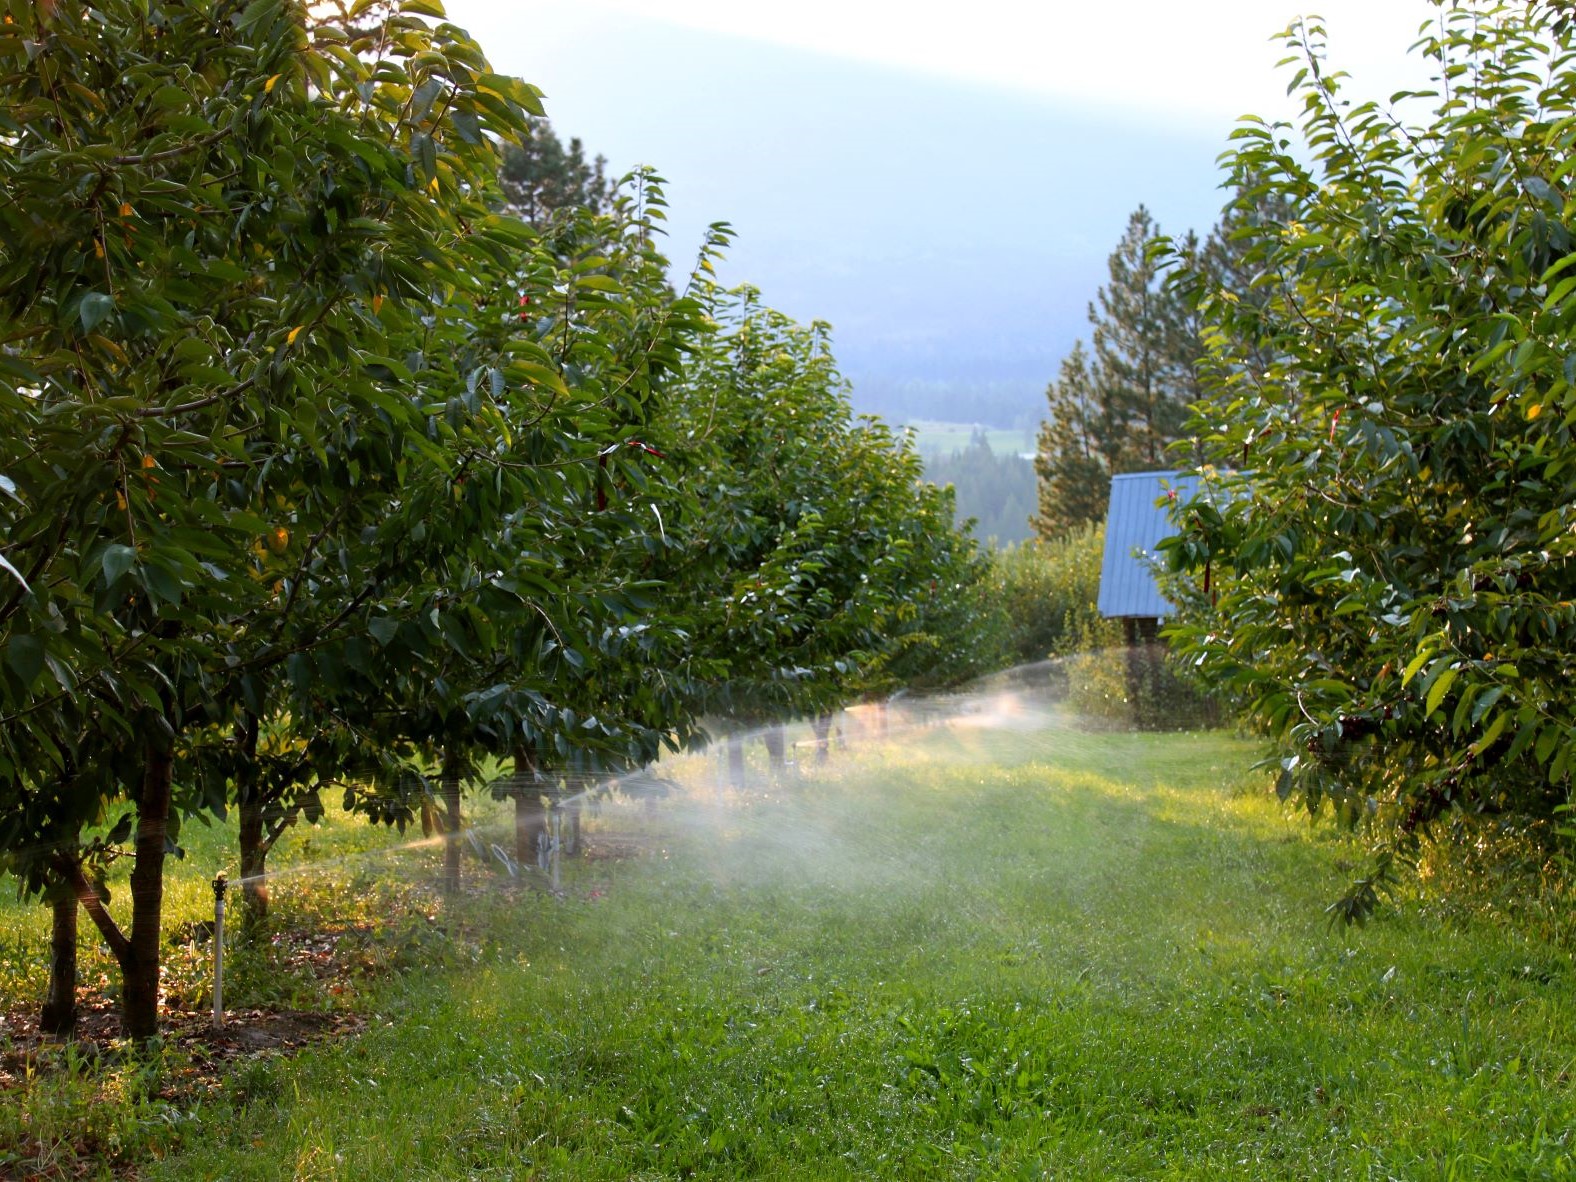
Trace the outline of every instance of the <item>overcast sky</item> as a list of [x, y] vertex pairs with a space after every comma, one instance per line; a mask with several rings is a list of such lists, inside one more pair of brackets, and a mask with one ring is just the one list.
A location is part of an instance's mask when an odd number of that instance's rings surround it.
[[[1007, 0], [874, 2], [855, 0], [447, 0], [450, 19], [476, 33], [496, 68], [540, 86], [555, 127], [607, 157], [614, 172], [651, 163], [670, 181], [672, 257], [689, 258], [707, 222], [727, 219], [740, 234], [722, 277], [757, 284], [767, 301], [798, 317], [831, 319], [843, 368], [877, 403], [906, 383], [957, 383], [960, 400], [1002, 383], [1035, 397], [1074, 338], [1087, 333], [1084, 312], [1133, 207], [1145, 202], [1168, 232], [1207, 231], [1220, 208], [1216, 159], [1237, 116], [1290, 116], [1275, 34], [1308, 6], [1289, 0], [1088, 0], [1035, 7]], [[1330, 62], [1352, 74], [1353, 94], [1382, 98], [1427, 76], [1406, 51], [1435, 10], [1426, 0], [1313, 0], [1326, 18]]]

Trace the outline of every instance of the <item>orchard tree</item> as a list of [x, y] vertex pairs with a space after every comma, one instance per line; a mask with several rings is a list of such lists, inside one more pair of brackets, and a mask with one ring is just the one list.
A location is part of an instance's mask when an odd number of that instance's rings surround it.
[[[517, 136], [538, 99], [528, 86], [490, 73], [479, 49], [426, 0], [326, 11], [283, 0], [234, 5], [104, 3], [92, 9], [64, 0], [53, 5], [5, 4], [0, 46], [0, 130], [10, 149], [0, 160], [7, 199], [0, 211], [0, 470], [7, 495], [0, 509], [0, 650], [0, 843], [26, 891], [56, 894], [63, 883], [86, 908], [121, 965], [124, 1032], [139, 1040], [156, 1033], [163, 864], [184, 812], [225, 807], [199, 784], [177, 785], [172, 769], [190, 741], [230, 720], [224, 705], [238, 697], [260, 718], [267, 702], [246, 680], [283, 665], [296, 677], [303, 657], [375, 600], [376, 579], [345, 571], [340, 600], [295, 617], [299, 574], [342, 523], [371, 515], [407, 473], [413, 456], [441, 467], [444, 443], [398, 349], [441, 299], [520, 244], [520, 234], [485, 206], [497, 166], [491, 138]], [[50, 794], [85, 825], [115, 817], [133, 840], [129, 925], [112, 917], [91, 856], [62, 825], [59, 844], [26, 843], [27, 826]]]
[[1576, 43], [1562, 6], [1440, 1], [1438, 26], [1419, 43], [1435, 72], [1435, 89], [1387, 106], [1345, 99], [1341, 75], [1327, 68], [1318, 24], [1295, 24], [1283, 35], [1296, 53], [1301, 129], [1247, 120], [1230, 155], [1239, 214], [1250, 201], [1296, 210], [1294, 221], [1241, 217], [1232, 240], [1255, 275], [1252, 300], [1238, 298], [1198, 266], [1191, 281], [1210, 327], [1209, 391], [1192, 426], [1211, 458], [1203, 495], [1183, 511], [1169, 557], [1193, 589], [1193, 608], [1168, 630], [1173, 644], [1277, 738], [1280, 795], [1373, 827], [1383, 839], [1377, 865], [1332, 910], [1350, 920], [1369, 913], [1398, 853], [1441, 826], [1513, 825], [1544, 830], [1569, 806], [1576, 719], [1573, 709], [1576, 515], [1576, 363], [1570, 355], [1576, 296], [1568, 164], [1576, 141]]
[[978, 619], [967, 610], [986, 568], [971, 539], [953, 524], [950, 494], [924, 482], [921, 462], [907, 439], [898, 440], [877, 420], [855, 418], [830, 351], [827, 325], [802, 326], [760, 304], [754, 291], [710, 292], [719, 331], [698, 350], [687, 385], [685, 450], [703, 458], [694, 465], [699, 508], [688, 524], [691, 542], [677, 553], [686, 566], [670, 578], [692, 589], [698, 652], [725, 663], [727, 673], [712, 686], [706, 704], [711, 711], [744, 724], [774, 723], [793, 716], [822, 714], [865, 694], [891, 690], [899, 668], [914, 677], [966, 676], [975, 666]]
[[[1283, 189], [1261, 183], [1261, 178], [1246, 172], [1239, 177], [1218, 223], [1201, 246], [1190, 241], [1180, 244], [1179, 253], [1189, 260], [1191, 269], [1187, 277], [1178, 276], [1177, 294], [1188, 304], [1197, 304], [1186, 292], [1204, 287], [1219, 294], [1220, 301], [1249, 305], [1248, 315], [1274, 298], [1278, 289], [1277, 276], [1265, 272], [1254, 244], [1282, 233], [1299, 220], [1298, 196]], [[1255, 379], [1267, 372], [1274, 358], [1269, 337], [1240, 340], [1234, 345], [1240, 352], [1239, 362]], [[1203, 356], [1197, 369], [1201, 391], [1207, 387], [1208, 360]], [[1204, 328], [1198, 325], [1201, 342]]]
[[[375, 622], [371, 677], [352, 687], [351, 702], [371, 702], [380, 714], [365, 722], [418, 761], [346, 800], [380, 819], [402, 824], [424, 805], [427, 785], [419, 765], [438, 766], [447, 846], [445, 882], [458, 886], [461, 786], [489, 755], [514, 761], [514, 772], [494, 787], [516, 804], [516, 857], [532, 856], [545, 823], [544, 805], [565, 778], [601, 777], [642, 765], [693, 730], [693, 713], [676, 651], [688, 637], [651, 574], [653, 555], [664, 547], [663, 513], [677, 518], [689, 486], [667, 472], [666, 390], [680, 375], [683, 350], [703, 328], [699, 302], [673, 292], [649, 222], [638, 214], [661, 196], [652, 179], [641, 175], [605, 214], [571, 210], [522, 279], [523, 295], [470, 334], [475, 344], [449, 380], [463, 392], [445, 414], [463, 439], [464, 475], [411, 493], [423, 501], [417, 534], [382, 539], [400, 565], [431, 572], [430, 592], [390, 610]], [[547, 360], [551, 389], [534, 390], [515, 379], [510, 359], [523, 347]], [[390, 687], [380, 700], [372, 686]]]

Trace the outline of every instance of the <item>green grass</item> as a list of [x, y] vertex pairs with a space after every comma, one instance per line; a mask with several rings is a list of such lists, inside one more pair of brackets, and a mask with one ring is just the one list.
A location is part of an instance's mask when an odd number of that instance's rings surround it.
[[1486, 918], [1433, 919], [1414, 905], [1362, 932], [1326, 933], [1319, 914], [1346, 846], [1307, 838], [1259, 800], [1222, 791], [1246, 761], [1246, 749], [1218, 738], [1027, 734], [1009, 745], [1000, 730], [934, 732], [906, 758], [856, 769], [766, 800], [712, 805], [703, 791], [640, 826], [648, 856], [597, 874], [565, 901], [489, 919], [494, 943], [475, 970], [403, 985], [385, 998], [391, 1020], [352, 1048], [319, 1051], [280, 1073], [275, 1100], [248, 1112], [244, 1128], [271, 1152], [236, 1151], [231, 1135], [197, 1149], [162, 1176], [653, 1177], [1558, 1177], [1573, 1167], [1565, 1136], [1576, 1114], [1566, 1079], [1574, 1053], [1568, 958]]
[[[400, 836], [339, 816], [334, 824], [317, 826], [300, 825], [285, 836], [269, 860], [273, 896], [284, 914], [302, 922], [355, 918], [343, 908], [361, 892], [388, 889], [380, 881], [388, 849]], [[165, 889], [165, 930], [172, 937], [193, 924], [213, 919], [214, 900], [210, 882], [221, 869], [233, 879], [239, 875], [235, 833], [230, 826], [188, 821], [179, 835], [183, 856], [170, 860]], [[40, 968], [49, 933], [48, 910], [35, 904], [20, 904], [11, 894], [0, 899], [0, 1000], [35, 1005], [41, 1001], [47, 984]], [[166, 1000], [178, 1005], [206, 987], [207, 951], [175, 942], [166, 957]], [[104, 986], [113, 999], [116, 973], [112, 957], [84, 913], [80, 918], [81, 938], [79, 973], [85, 983]], [[115, 865], [108, 877], [112, 914], [124, 925], [129, 923], [128, 858]]]
[[1011, 714], [897, 734], [882, 756], [858, 755], [760, 794], [720, 794], [706, 760], [685, 761], [687, 793], [658, 807], [609, 807], [592, 823], [595, 837], [642, 853], [573, 867], [564, 898], [480, 892], [466, 900], [460, 949], [434, 950], [433, 969], [370, 982], [358, 1003], [376, 1017], [359, 1039], [248, 1067], [218, 1094], [184, 1110], [172, 1157], [147, 1167], [147, 1178], [333, 1178], [648, 1179], [1563, 1178], [1576, 1176], [1572, 964], [1536, 907], [1509, 918], [1492, 893], [1448, 906], [1417, 888], [1367, 929], [1329, 932], [1320, 911], [1359, 852], [1347, 841], [1287, 819], [1243, 773], [1253, 748], [1222, 736], [1094, 735]]
[[[444, 933], [427, 889], [437, 851], [423, 848], [400, 850], [401, 837], [334, 813], [333, 824], [301, 827], [282, 840], [270, 860], [274, 909], [281, 942], [227, 940], [226, 1000], [228, 1009], [285, 1008], [336, 1014], [359, 1004], [354, 985], [429, 961], [444, 963], [468, 951], [467, 942]], [[185, 1048], [168, 1044], [138, 1055], [116, 1046], [106, 1055], [75, 1043], [22, 1053], [0, 1026], [0, 1116], [0, 1178], [104, 1176], [171, 1149], [208, 1123], [226, 1120], [227, 1097], [208, 1094], [199, 1064]], [[221, 869], [236, 877], [235, 835], [231, 827], [188, 822], [180, 836], [185, 856], [171, 861], [167, 875], [162, 970], [164, 1002], [168, 1008], [197, 1012], [211, 1006], [211, 944], [192, 935], [194, 926], [213, 919], [212, 876]], [[10, 894], [0, 899], [0, 1010], [37, 1010], [46, 988], [49, 911]], [[79, 917], [79, 978], [84, 1006], [118, 1003], [118, 969], [88, 918]], [[299, 952], [301, 931], [330, 935], [349, 981], [325, 982]], [[123, 862], [110, 873], [111, 911], [123, 925], [129, 920], [128, 866]], [[81, 1172], [97, 1164], [98, 1175]]]
[[[911, 420], [904, 426], [913, 432], [917, 451], [924, 457], [950, 457], [952, 453], [966, 448], [977, 428], [975, 424], [924, 420]], [[1035, 433], [1031, 430], [1019, 430], [988, 427], [983, 429], [993, 453], [998, 456], [1026, 454], [1035, 451]]]

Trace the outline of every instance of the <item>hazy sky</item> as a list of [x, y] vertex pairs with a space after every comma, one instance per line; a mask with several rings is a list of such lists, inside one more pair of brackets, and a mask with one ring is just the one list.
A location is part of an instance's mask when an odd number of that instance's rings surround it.
[[[1411, 42], [1421, 22], [1432, 17], [1431, 5], [1405, 0], [1207, 0], [1093, 0], [1036, 6], [1019, 0], [910, 0], [902, 4], [864, 0], [719, 0], [601, 0], [601, 9], [954, 79], [1086, 102], [1104, 108], [1181, 121], [1231, 119], [1249, 109], [1259, 114], [1284, 99], [1284, 84], [1276, 80], [1272, 65], [1283, 55], [1270, 37], [1307, 12], [1321, 13], [1336, 57], [1356, 76], [1392, 74], [1397, 50]], [[528, 2], [532, 18], [555, 24], [571, 6]], [[479, 13], [489, 0], [472, 0]]]
[[[448, 0], [449, 17], [477, 35], [496, 67], [542, 87], [554, 126], [607, 157], [614, 172], [651, 163], [670, 181], [672, 257], [688, 259], [708, 221], [728, 220], [740, 234], [722, 277], [757, 284], [767, 301], [798, 317], [833, 321], [839, 357], [865, 403], [889, 410], [894, 392], [916, 384], [956, 388], [959, 419], [1008, 387], [1030, 407], [1070, 343], [1088, 330], [1084, 314], [1132, 208], [1145, 202], [1168, 232], [1207, 231], [1220, 208], [1216, 159], [1238, 115], [1290, 116], [1275, 34], [1307, 7], [1292, 0], [1090, 0], [1030, 7], [1020, 1], [720, 0]], [[1435, 9], [1425, 0], [1313, 0], [1326, 17], [1330, 61], [1353, 75], [1353, 93], [1381, 98], [1426, 76], [1406, 50]]]

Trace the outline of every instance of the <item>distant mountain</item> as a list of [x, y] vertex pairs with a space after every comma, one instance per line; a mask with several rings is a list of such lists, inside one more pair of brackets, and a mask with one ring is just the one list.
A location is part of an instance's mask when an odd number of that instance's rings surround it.
[[[1220, 209], [1215, 161], [1229, 128], [1147, 125], [1095, 109], [626, 17], [607, 22], [586, 6], [583, 50], [535, 46], [527, 21], [511, 27], [501, 4], [477, 27], [495, 63], [542, 86], [555, 127], [608, 157], [614, 173], [647, 161], [669, 180], [669, 252], [677, 268], [686, 268], [708, 221], [730, 220], [740, 235], [719, 273], [724, 283], [754, 283], [768, 303], [802, 320], [830, 320], [838, 356], [860, 407], [894, 418], [931, 417], [1012, 426], [1038, 404], [1066, 349], [1087, 330], [1084, 315], [1131, 210], [1144, 201], [1167, 231], [1208, 230]], [[1117, 47], [1090, 47], [1120, 67]]]

